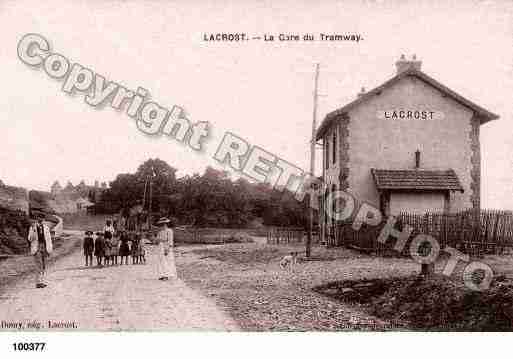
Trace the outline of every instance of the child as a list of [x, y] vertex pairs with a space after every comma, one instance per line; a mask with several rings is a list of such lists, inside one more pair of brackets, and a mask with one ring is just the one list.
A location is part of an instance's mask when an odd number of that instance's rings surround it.
[[119, 234], [117, 233], [115, 233], [111, 240], [111, 262], [116, 265], [118, 264], [119, 246]]
[[140, 234], [136, 233], [134, 236], [132, 243], [131, 253], [132, 255], [132, 264], [138, 264], [139, 262], [139, 253], [140, 237], [141, 239]]
[[86, 231], [84, 240], [83, 244], [83, 248], [85, 259], [85, 266], [92, 266], [93, 264], [93, 258], [92, 260], [94, 249], [94, 240], [92, 236], [94, 232], [90, 231]]
[[97, 236], [94, 247], [94, 254], [96, 258], [97, 264], [97, 266], [101, 267], [102, 265], [102, 260], [105, 255], [105, 241], [103, 237], [103, 233], [101, 232], [97, 232], [96, 234]]
[[145, 255], [145, 243], [146, 239], [143, 235], [142, 237], [139, 244], [139, 263], [143, 263], [146, 264]]
[[107, 221], [107, 225], [104, 230], [103, 234], [105, 239], [105, 265], [113, 264], [113, 252], [112, 254], [113, 245], [112, 241], [113, 235], [113, 230], [111, 230], [112, 226], [111, 227], [110, 221]]
[[125, 264], [128, 264], [128, 257], [130, 253], [130, 250], [128, 242], [129, 242], [129, 238], [127, 233], [126, 231], [122, 231], [120, 237], [120, 246], [119, 250], [120, 262], [121, 266], [123, 263], [123, 258], [125, 258]]

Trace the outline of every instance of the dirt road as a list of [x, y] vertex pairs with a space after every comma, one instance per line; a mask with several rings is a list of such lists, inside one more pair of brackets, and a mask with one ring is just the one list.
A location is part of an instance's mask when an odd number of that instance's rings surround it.
[[84, 267], [83, 257], [79, 250], [55, 262], [50, 268], [48, 275], [49, 287], [36, 290], [32, 276], [22, 279], [10, 286], [0, 297], [0, 330], [35, 330], [39, 325], [41, 330], [210, 330], [238, 330], [237, 324], [218, 308], [213, 302], [187, 286], [180, 280], [164, 282], [158, 280], [155, 272], [156, 248], [152, 246], [147, 246], [147, 265], [128, 265], [98, 268], [94, 267]]

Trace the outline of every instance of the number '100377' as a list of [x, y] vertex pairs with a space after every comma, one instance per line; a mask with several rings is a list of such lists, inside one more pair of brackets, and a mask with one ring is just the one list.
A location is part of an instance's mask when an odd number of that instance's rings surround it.
[[14, 349], [14, 351], [43, 351], [45, 348], [45, 344], [47, 344], [43, 342], [31, 343], [27, 343], [17, 342], [19, 343], [14, 343], [12, 344]]

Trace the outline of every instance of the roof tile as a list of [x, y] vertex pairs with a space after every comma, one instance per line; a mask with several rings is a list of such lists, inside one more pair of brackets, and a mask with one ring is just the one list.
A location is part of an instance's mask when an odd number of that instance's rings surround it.
[[453, 169], [445, 170], [421, 170], [417, 169], [409, 170], [398, 170], [376, 169], [371, 170], [376, 186], [380, 190], [430, 190], [443, 191], [447, 190], [452, 191], [464, 191], [462, 186], [456, 174]]

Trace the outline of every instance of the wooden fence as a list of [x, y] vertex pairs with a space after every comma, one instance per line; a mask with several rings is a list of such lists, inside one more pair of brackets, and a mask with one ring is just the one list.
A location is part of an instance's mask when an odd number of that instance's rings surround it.
[[174, 228], [175, 242], [179, 243], [200, 244], [216, 244], [235, 243], [248, 242], [252, 241], [252, 231], [245, 229], [219, 228], [209, 228], [189, 227], [183, 226]]
[[[395, 228], [401, 230], [405, 224], [413, 228], [410, 240], [418, 234], [429, 234], [437, 240], [441, 248], [448, 246], [458, 249], [466, 253], [479, 256], [485, 254], [501, 254], [513, 247], [513, 213], [509, 211], [491, 210], [474, 211], [470, 210], [453, 214], [433, 213], [420, 214], [404, 213], [398, 214]], [[346, 246], [381, 255], [382, 254], [391, 253], [395, 240], [390, 237], [385, 244], [378, 243], [377, 239], [385, 223], [384, 222], [377, 226], [369, 226], [363, 225], [359, 231], [353, 230], [350, 223], [343, 223], [330, 229], [330, 235], [327, 240], [328, 246]], [[406, 244], [403, 256], [408, 254], [409, 243]]]
[[[250, 242], [255, 240], [254, 237], [264, 237], [268, 244], [283, 244], [304, 243], [307, 234], [303, 228], [297, 227], [270, 227], [254, 229], [218, 228], [203, 228], [188, 226], [181, 226], [173, 228], [176, 243], [203, 244], [214, 244], [233, 243]], [[312, 243], [315, 244], [319, 242], [318, 234], [314, 233]], [[155, 240], [156, 231], [148, 235], [151, 241]]]
[[354, 230], [352, 227], [352, 223], [343, 223], [330, 228], [326, 236], [326, 243], [328, 247], [339, 246], [343, 246], [368, 253], [373, 253], [379, 255], [383, 255], [388, 254], [393, 255], [393, 252], [389, 251], [392, 247], [389, 242], [385, 243], [384, 245], [378, 242], [377, 239], [381, 231], [384, 226], [384, 222], [376, 226], [371, 226], [363, 224], [359, 230]]

